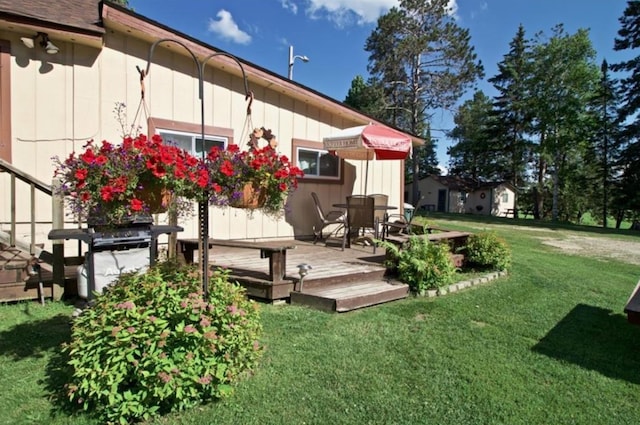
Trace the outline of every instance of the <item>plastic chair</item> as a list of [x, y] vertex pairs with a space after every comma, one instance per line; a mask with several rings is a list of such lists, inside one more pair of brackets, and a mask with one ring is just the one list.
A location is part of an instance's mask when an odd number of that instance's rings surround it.
[[[378, 221], [375, 216], [374, 198], [364, 195], [352, 195], [347, 197], [347, 230], [343, 236], [343, 251], [347, 243], [347, 238], [351, 238], [355, 231], [355, 235], [359, 234], [360, 229], [363, 229], [363, 234], [366, 229], [372, 229], [374, 234], [374, 238], [378, 239]], [[373, 252], [376, 253], [376, 243], [370, 241], [373, 246]], [[365, 237], [362, 239], [366, 240], [369, 239]]]
[[327, 237], [327, 238], [341, 229], [346, 228], [346, 216], [343, 211], [333, 210], [325, 214], [320, 202], [316, 193], [312, 191], [311, 195], [313, 199], [317, 216], [319, 222], [319, 226], [313, 225], [314, 239], [314, 244], [316, 244], [318, 240], [324, 240], [323, 231], [327, 226], [334, 225], [340, 225], [332, 230]]

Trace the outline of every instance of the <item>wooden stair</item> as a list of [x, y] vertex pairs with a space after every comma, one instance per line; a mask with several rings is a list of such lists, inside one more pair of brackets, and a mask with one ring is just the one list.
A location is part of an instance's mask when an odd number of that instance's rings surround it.
[[290, 296], [290, 304], [295, 305], [303, 305], [327, 311], [345, 312], [405, 298], [409, 295], [409, 286], [400, 282], [385, 279], [381, 276], [381, 272], [371, 272], [352, 275], [344, 275], [343, 279], [327, 281], [303, 281], [302, 291], [291, 291]]
[[[12, 247], [0, 242], [0, 302], [10, 302], [26, 300], [38, 300], [43, 304], [46, 297], [56, 300], [62, 298], [63, 288], [53, 282], [52, 266], [40, 260], [36, 260], [40, 270], [39, 274], [31, 266], [34, 256], [19, 246]], [[65, 270], [65, 279], [75, 279], [75, 270]]]

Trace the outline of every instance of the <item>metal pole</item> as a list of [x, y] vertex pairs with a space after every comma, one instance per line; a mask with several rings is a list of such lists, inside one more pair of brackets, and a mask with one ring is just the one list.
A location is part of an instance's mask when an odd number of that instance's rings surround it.
[[293, 51], [293, 46], [290, 45], [289, 48], [289, 52], [288, 71], [288, 79], [291, 80], [293, 76], [293, 66], [294, 62]]
[[[200, 107], [201, 111], [201, 132], [202, 152], [201, 157], [204, 162], [207, 156], [205, 148], [205, 123], [204, 100], [204, 68], [207, 62], [214, 56], [225, 56], [235, 61], [241, 69], [245, 88], [246, 100], [250, 100], [247, 109], [247, 114], [251, 114], [251, 103], [253, 99], [253, 95], [248, 88], [248, 81], [243, 66], [237, 58], [230, 54], [224, 52], [214, 53], [199, 61], [191, 49], [183, 43], [173, 39], [165, 38], [156, 41], [152, 45], [149, 52], [146, 70], [143, 77], [149, 74], [152, 56], [156, 46], [162, 42], [172, 42], [181, 46], [190, 54], [196, 65], [198, 73]], [[209, 275], [208, 271], [209, 267], [209, 215], [208, 194], [206, 190], [199, 202], [198, 209], [199, 231], [199, 243], [202, 286], [204, 299], [207, 300], [209, 293]]]

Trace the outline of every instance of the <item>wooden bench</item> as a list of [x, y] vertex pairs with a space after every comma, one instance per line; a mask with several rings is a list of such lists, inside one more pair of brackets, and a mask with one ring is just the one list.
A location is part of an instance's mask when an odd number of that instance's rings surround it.
[[[208, 241], [209, 247], [218, 246], [249, 249], [256, 249], [260, 250], [260, 258], [269, 258], [269, 278], [272, 283], [279, 283], [283, 281], [286, 273], [286, 256], [287, 250], [297, 247], [289, 242], [255, 242], [239, 240], [228, 240], [214, 239], [210, 238]], [[183, 255], [184, 259], [187, 264], [192, 264], [194, 261], [194, 251], [198, 250], [199, 244], [199, 239], [177, 239], [176, 252]]]
[[636, 325], [640, 325], [640, 281], [639, 281], [629, 298], [625, 306], [624, 311], [627, 315], [628, 322]]
[[[515, 213], [514, 209], [507, 209], [501, 214], [505, 217], [511, 216], [515, 219]], [[526, 211], [519, 210], [519, 213], [523, 215], [521, 216], [526, 219], [529, 215], [533, 216], [533, 211], [529, 210], [524, 210]]]

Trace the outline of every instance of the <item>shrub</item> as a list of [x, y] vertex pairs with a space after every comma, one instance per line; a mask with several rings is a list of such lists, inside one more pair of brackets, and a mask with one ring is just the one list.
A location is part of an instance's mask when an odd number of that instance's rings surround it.
[[482, 232], [470, 235], [463, 250], [467, 264], [471, 267], [486, 268], [496, 270], [508, 270], [511, 264], [511, 253], [510, 249], [504, 240], [500, 238], [493, 232]]
[[163, 262], [141, 274], [125, 274], [101, 295], [96, 296], [94, 305], [82, 313], [73, 323], [71, 342], [63, 348], [70, 358], [69, 363], [73, 370], [72, 381], [66, 386], [69, 400], [107, 421], [124, 423], [146, 419], [154, 415], [185, 409], [202, 402], [230, 394], [232, 383], [255, 366], [262, 350], [258, 342], [261, 329], [257, 305], [247, 299], [243, 289], [228, 281], [228, 272], [217, 271], [211, 276], [209, 300], [203, 300], [200, 277], [194, 268], [180, 265], [174, 262]]
[[431, 243], [427, 239], [416, 236], [410, 236], [408, 241], [400, 248], [392, 243], [386, 242], [380, 243], [387, 251], [388, 258], [385, 265], [392, 270], [397, 272], [399, 279], [410, 286], [411, 290], [416, 293], [422, 294], [429, 289], [439, 289], [451, 283], [456, 270], [451, 259], [451, 255], [447, 244]]

